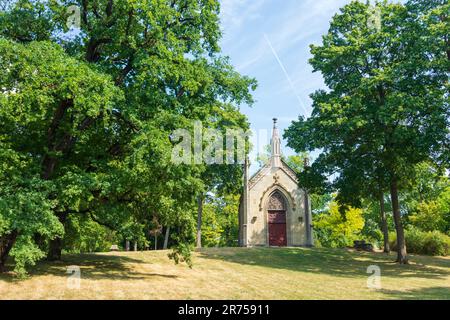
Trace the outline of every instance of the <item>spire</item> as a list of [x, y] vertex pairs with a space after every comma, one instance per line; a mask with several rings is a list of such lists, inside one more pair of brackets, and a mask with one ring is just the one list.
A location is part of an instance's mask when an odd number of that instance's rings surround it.
[[273, 118], [273, 129], [271, 143], [271, 166], [274, 167], [281, 167], [281, 141], [278, 130], [277, 125], [277, 118]]

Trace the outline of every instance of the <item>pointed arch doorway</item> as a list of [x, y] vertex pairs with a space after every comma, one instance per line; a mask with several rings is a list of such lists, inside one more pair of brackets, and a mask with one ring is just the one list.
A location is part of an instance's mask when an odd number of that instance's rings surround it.
[[269, 246], [279, 246], [277, 247], [287, 246], [286, 216], [287, 207], [286, 206], [286, 202], [284, 197], [279, 191], [275, 191], [269, 198], [268, 207], [268, 226], [269, 242]]

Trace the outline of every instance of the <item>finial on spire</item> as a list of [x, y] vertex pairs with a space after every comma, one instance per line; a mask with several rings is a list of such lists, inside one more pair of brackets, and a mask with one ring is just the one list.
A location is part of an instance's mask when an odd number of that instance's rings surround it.
[[274, 128], [278, 127], [276, 126], [277, 124], [278, 119], [277, 118], [273, 118]]

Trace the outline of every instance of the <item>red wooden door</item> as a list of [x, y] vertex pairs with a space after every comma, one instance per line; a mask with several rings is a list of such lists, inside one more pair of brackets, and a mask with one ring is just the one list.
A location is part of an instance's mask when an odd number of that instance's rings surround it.
[[269, 246], [287, 246], [286, 225], [286, 215], [285, 211], [269, 211], [268, 216], [269, 240]]

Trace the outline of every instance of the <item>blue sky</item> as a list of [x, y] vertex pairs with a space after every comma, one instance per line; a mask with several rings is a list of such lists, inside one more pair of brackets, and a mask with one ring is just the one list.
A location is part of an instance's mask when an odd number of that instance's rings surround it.
[[[273, 117], [278, 117], [281, 134], [300, 114], [309, 116], [311, 109], [311, 102], [309, 95], [316, 90], [325, 87], [320, 73], [313, 73], [308, 61], [311, 56], [309, 45], [321, 43], [321, 36], [327, 32], [331, 18], [341, 7], [350, 2], [348, 0], [222, 0], [221, 21], [223, 36], [221, 43], [223, 53], [231, 58], [232, 63], [240, 73], [256, 78], [259, 85], [254, 94], [256, 102], [251, 108], [244, 106], [242, 110], [248, 117], [254, 130], [271, 129]], [[287, 142], [283, 141], [283, 153], [287, 155], [294, 153], [285, 146]], [[256, 170], [253, 165], [252, 171]]]

